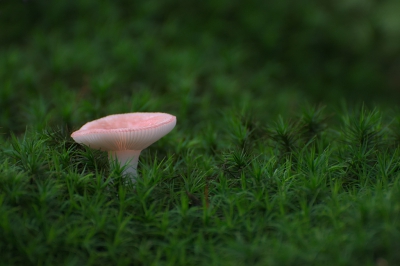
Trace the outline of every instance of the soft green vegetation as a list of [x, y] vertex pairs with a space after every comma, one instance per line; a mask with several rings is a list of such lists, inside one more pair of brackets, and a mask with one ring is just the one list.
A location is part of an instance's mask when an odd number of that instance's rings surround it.
[[[118, 1], [28, 1], [0, 1], [0, 265], [369, 265], [400, 265], [400, 113], [395, 105], [400, 99], [398, 54], [400, 50], [399, 1], [309, 1], [305, 3], [289, 1], [249, 1], [246, 5], [236, 1]], [[142, 152], [138, 169], [141, 180], [135, 185], [125, 184], [120, 165], [109, 165], [106, 153], [78, 145], [70, 138], [70, 134], [88, 121], [115, 113], [156, 111], [177, 115], [178, 122], [175, 130]]]

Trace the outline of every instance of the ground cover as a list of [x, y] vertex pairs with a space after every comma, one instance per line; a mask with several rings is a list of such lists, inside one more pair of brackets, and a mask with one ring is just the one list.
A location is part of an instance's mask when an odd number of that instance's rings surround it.
[[[399, 172], [400, 114], [396, 106], [398, 99], [398, 63], [393, 59], [398, 52], [397, 0], [378, 3], [371, 1], [329, 1], [323, 5], [311, 2], [300, 5], [282, 1], [276, 4], [251, 1], [245, 5], [230, 1], [179, 2], [174, 1], [131, 3], [127, 1], [99, 3], [87, 0], [76, 3], [49, 3], [45, 1], [1, 2], [0, 59], [0, 265], [330, 265], [395, 265], [400, 263], [400, 179]], [[142, 153], [139, 164], [140, 179], [136, 185], [126, 183], [119, 165], [109, 165], [106, 153], [76, 144], [69, 135], [88, 121], [115, 113], [156, 111], [171, 113], [179, 120], [175, 129]]]

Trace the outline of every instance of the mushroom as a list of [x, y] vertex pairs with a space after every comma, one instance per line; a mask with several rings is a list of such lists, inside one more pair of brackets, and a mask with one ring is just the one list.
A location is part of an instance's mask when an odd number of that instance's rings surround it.
[[138, 161], [141, 151], [155, 142], [171, 131], [176, 126], [176, 117], [172, 115], [164, 113], [127, 113], [121, 114], [111, 115], [89, 122], [82, 126], [79, 130], [72, 133], [71, 136], [76, 142], [90, 147], [90, 148], [108, 151], [109, 160], [116, 160], [122, 165], [127, 165], [123, 173], [131, 175], [133, 183], [137, 175], [137, 167]]

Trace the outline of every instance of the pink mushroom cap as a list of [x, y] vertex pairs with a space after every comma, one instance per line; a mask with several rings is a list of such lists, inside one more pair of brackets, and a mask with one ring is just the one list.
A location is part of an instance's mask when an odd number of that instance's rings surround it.
[[87, 123], [78, 130], [72, 133], [71, 137], [77, 142], [88, 146], [94, 149], [98, 149], [106, 151], [139, 150], [143, 150], [161, 138], [172, 130], [176, 124], [176, 117], [172, 115], [164, 113], [129, 113], [123, 114], [110, 115]]

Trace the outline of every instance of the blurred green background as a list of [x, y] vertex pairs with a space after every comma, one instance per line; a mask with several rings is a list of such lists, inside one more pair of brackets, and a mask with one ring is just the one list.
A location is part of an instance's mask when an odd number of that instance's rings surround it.
[[395, 0], [257, 1], [208, 0], [202, 1], [151, 0], [143, 1], [85, 1], [1, 0], [0, 5], [0, 123], [3, 132], [23, 132], [28, 124], [40, 128], [50, 125], [65, 124], [72, 129], [89, 120], [111, 113], [137, 111], [155, 111], [170, 112], [187, 121], [180, 124], [189, 127], [225, 108], [247, 105], [260, 117], [295, 112], [306, 102], [313, 104], [334, 104], [344, 99], [349, 104], [362, 102], [385, 106], [396, 106], [400, 101], [400, 2]]

